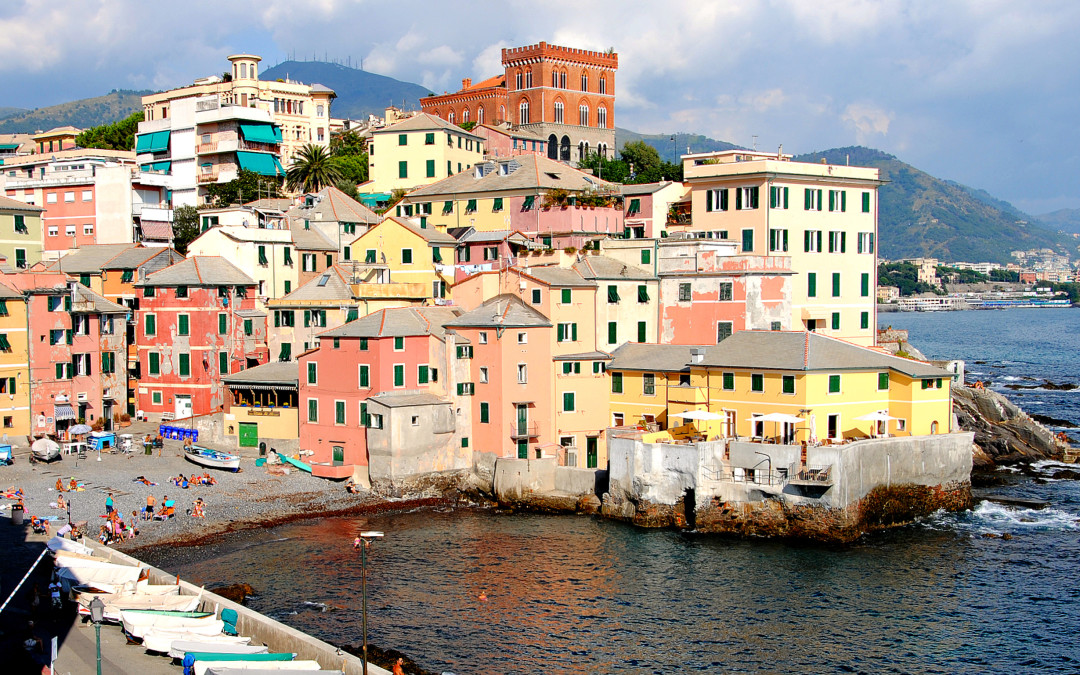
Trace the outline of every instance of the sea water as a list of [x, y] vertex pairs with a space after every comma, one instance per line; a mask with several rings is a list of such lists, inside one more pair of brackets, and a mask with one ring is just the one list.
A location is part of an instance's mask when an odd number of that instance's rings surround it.
[[[482, 510], [425, 510], [366, 518], [329, 518], [233, 535], [205, 547], [163, 550], [151, 561], [198, 584], [250, 583], [257, 591], [249, 606], [333, 643], [360, 643], [360, 559], [351, 542], [360, 529], [383, 530], [387, 537], [373, 544], [368, 562], [369, 641], [405, 652], [429, 669], [463, 674], [750, 672], [795, 673], [1080, 673], [1080, 563], [1080, 482], [1051, 478], [1063, 466], [1043, 461], [1039, 479], [1004, 470], [1008, 484], [994, 491], [1051, 502], [1047, 509], [1037, 510], [982, 503], [964, 514], [941, 513], [904, 528], [867, 536], [849, 546], [821, 546], [640, 529], [585, 516], [508, 515]], [[884, 315], [883, 322], [911, 330], [911, 342], [930, 357], [967, 359], [977, 376], [997, 382], [1032, 376], [1060, 383], [1078, 381], [1075, 313], [1071, 309]], [[1075, 392], [1026, 392], [1017, 397], [1024, 407], [1080, 423]]]

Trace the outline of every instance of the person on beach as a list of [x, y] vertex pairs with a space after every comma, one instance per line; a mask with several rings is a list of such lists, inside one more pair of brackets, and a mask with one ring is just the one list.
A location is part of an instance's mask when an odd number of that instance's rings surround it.
[[399, 657], [394, 664], [392, 671], [393, 675], [404, 675], [403, 663], [403, 659]]
[[75, 478], [71, 476], [69, 483], [69, 491], [77, 491], [78, 489], [78, 485]]
[[106, 515], [112, 514], [114, 507], [113, 494], [110, 492], [107, 497], [105, 501], [105, 507]]
[[204, 507], [203, 502], [201, 498], [197, 498], [193, 505], [192, 513], [192, 517], [201, 518], [205, 518], [203, 509]]
[[132, 538], [138, 534], [138, 531], [136, 525], [138, 521], [138, 512], [133, 510], [131, 516], [127, 529], [128, 538]]
[[62, 510], [66, 510], [67, 505], [62, 493], [57, 495], [56, 508]]
[[149, 494], [146, 499], [145, 516], [144, 520], [152, 520], [154, 515], [155, 499], [152, 494]]
[[63, 492], [64, 488], [62, 480], [59, 476], [56, 482], [56, 488], [57, 492]]

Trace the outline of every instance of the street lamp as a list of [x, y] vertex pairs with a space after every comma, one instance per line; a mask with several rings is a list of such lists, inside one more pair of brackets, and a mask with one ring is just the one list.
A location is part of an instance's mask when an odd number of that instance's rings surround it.
[[97, 675], [101, 675], [100, 626], [103, 619], [103, 615], [105, 606], [99, 597], [94, 597], [90, 603], [89, 608], [91, 619], [95, 626], [96, 642]]
[[367, 675], [368, 672], [367, 667], [368, 662], [367, 653], [368, 644], [367, 635], [367, 604], [366, 581], [366, 550], [370, 546], [372, 541], [383, 537], [384, 533], [380, 531], [363, 531], [354, 541], [354, 549], [358, 548], [361, 552], [362, 582], [362, 636], [363, 640], [362, 649], [362, 669], [363, 675]]

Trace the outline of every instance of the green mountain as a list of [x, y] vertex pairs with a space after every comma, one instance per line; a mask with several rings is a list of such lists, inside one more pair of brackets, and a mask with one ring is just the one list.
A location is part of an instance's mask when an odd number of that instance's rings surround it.
[[0, 120], [6, 119], [20, 114], [26, 113], [27, 109], [12, 107], [4, 107], [0, 106]]
[[[718, 151], [734, 149], [741, 149], [741, 147], [730, 143], [713, 139], [700, 134], [689, 134], [683, 133], [673, 134], [641, 134], [625, 129], [616, 127], [616, 148], [622, 148], [625, 143], [642, 141], [655, 148], [663, 161], [675, 163], [679, 161], [678, 157], [686, 152], [688, 147], [692, 153]], [[676, 152], [676, 142], [678, 148]]]
[[1053, 212], [1037, 216], [1038, 220], [1053, 229], [1070, 233], [1080, 233], [1080, 209], [1062, 209]]
[[289, 79], [307, 84], [321, 84], [334, 90], [337, 96], [332, 105], [332, 116], [364, 119], [370, 114], [383, 115], [386, 107], [392, 105], [408, 110], [419, 110], [419, 100], [432, 92], [422, 86], [335, 63], [316, 61], [285, 61], [261, 72], [260, 79], [265, 80]]
[[1010, 261], [1010, 251], [1046, 247], [1076, 256], [1076, 243], [1044, 226], [1006, 202], [995, 199], [986, 192], [934, 177], [883, 152], [865, 147], [844, 147], [796, 156], [795, 161], [818, 162], [823, 158], [830, 163], [879, 168], [882, 180], [889, 181], [880, 187], [879, 233], [882, 258], [934, 257], [944, 261], [991, 262], [1006, 263]]
[[0, 133], [33, 133], [63, 126], [72, 126], [82, 129], [114, 122], [124, 118], [142, 107], [141, 97], [154, 92], [147, 91], [115, 90], [106, 95], [27, 111], [22, 111], [5, 118], [0, 113]]

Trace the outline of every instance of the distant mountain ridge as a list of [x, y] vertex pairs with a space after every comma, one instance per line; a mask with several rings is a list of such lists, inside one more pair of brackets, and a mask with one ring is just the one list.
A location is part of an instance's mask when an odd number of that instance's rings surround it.
[[713, 139], [700, 134], [675, 133], [663, 134], [641, 134], [627, 129], [616, 127], [616, 147], [620, 148], [627, 143], [632, 142], [643, 141], [657, 150], [662, 160], [674, 163], [679, 161], [678, 157], [687, 152], [687, 147], [692, 153], [705, 152], [711, 152], [743, 148], [727, 142]]
[[885, 183], [880, 187], [879, 229], [880, 255], [884, 258], [934, 257], [948, 262], [955, 261], [1007, 263], [1011, 261], [1010, 251], [1037, 248], [1050, 248], [1076, 256], [1076, 242], [1051, 230], [1006, 202], [996, 199], [984, 191], [934, 177], [881, 151], [859, 146], [838, 148], [796, 156], [795, 161], [818, 162], [823, 158], [830, 163], [878, 168]]
[[331, 107], [332, 116], [340, 118], [364, 119], [370, 114], [382, 116], [386, 107], [392, 105], [409, 110], [419, 110], [419, 100], [432, 92], [422, 86], [335, 63], [316, 61], [290, 61], [280, 63], [261, 72], [260, 79], [267, 81], [289, 79], [307, 84], [321, 84], [334, 90], [337, 96]]
[[8, 134], [19, 133], [33, 133], [63, 126], [72, 126], [82, 129], [114, 122], [124, 118], [142, 107], [141, 97], [154, 92], [148, 91], [114, 90], [108, 94], [37, 109], [18, 112], [6, 117], [0, 114], [0, 133]]
[[1037, 216], [1038, 220], [1049, 227], [1071, 233], [1080, 233], [1080, 209], [1062, 209], [1053, 212]]

